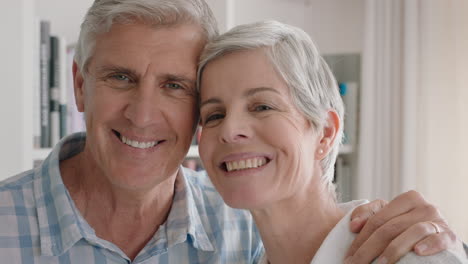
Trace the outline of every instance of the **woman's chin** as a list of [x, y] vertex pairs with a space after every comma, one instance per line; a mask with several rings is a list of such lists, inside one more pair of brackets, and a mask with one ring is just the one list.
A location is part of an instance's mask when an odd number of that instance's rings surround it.
[[235, 193], [231, 193], [229, 194], [222, 194], [224, 200], [226, 204], [230, 207], [238, 209], [243, 209], [250, 210], [263, 208], [268, 202], [265, 198], [258, 195], [258, 192], [257, 194]]

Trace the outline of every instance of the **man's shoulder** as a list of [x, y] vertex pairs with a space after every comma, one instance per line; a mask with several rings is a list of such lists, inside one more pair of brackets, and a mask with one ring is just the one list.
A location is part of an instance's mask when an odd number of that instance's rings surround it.
[[32, 188], [32, 183], [34, 180], [34, 170], [28, 170], [0, 181], [0, 195], [2, 195], [9, 192], [23, 190], [21, 189], [28, 188]]
[[397, 262], [399, 264], [413, 264], [417, 263], [432, 264], [467, 264], [468, 262], [468, 261], [464, 260], [462, 260], [456, 255], [449, 251], [444, 251], [437, 254], [430, 256], [420, 256], [416, 254], [413, 252], [408, 253]]
[[[24, 221], [26, 218], [32, 221], [32, 224], [36, 219], [36, 202], [34, 196], [34, 172], [31, 170], [18, 174], [0, 182], [0, 224], [0, 238], [6, 236], [12, 238], [19, 234], [13, 230], [19, 230], [15, 228], [20, 222], [18, 221]], [[23, 230], [23, 234], [27, 231]], [[1, 249], [4, 246], [0, 246]]]

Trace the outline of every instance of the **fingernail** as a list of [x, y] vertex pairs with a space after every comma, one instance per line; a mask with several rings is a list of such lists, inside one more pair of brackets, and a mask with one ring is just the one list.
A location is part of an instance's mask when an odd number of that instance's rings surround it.
[[350, 225], [351, 223], [351, 227], [353, 228], [357, 228], [359, 226], [361, 218], [359, 217], [355, 217], [357, 218], [352, 219]]
[[355, 217], [357, 218], [352, 219], [350, 225], [350, 226], [352, 230], [350, 231], [355, 232], [359, 231], [359, 228], [361, 224], [360, 220], [362, 219], [359, 217]]
[[428, 246], [425, 244], [421, 244], [416, 246], [416, 250], [420, 253], [422, 253], [427, 250]]
[[377, 263], [380, 264], [387, 264], [388, 262], [387, 258], [385, 257], [380, 257]]

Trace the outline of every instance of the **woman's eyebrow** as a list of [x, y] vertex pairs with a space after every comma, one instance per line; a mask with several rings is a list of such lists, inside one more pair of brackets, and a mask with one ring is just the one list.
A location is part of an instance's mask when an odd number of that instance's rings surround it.
[[[243, 97], [249, 97], [261, 92], [272, 92], [280, 95], [280, 93], [275, 89], [268, 87], [257, 87], [255, 88], [251, 88], [244, 92]], [[215, 98], [211, 98], [204, 101], [200, 104], [200, 108], [208, 104], [218, 104], [222, 103], [222, 100], [218, 98], [214, 97]]]
[[218, 98], [211, 98], [209, 99], [204, 101], [200, 104], [200, 108], [201, 108], [206, 105], [209, 104], [220, 104], [221, 102], [222, 101]]
[[280, 94], [277, 90], [270, 87], [258, 87], [249, 89], [245, 92], [244, 93], [243, 97], [248, 97], [252, 96], [257, 93], [264, 92], [272, 92], [278, 94]]

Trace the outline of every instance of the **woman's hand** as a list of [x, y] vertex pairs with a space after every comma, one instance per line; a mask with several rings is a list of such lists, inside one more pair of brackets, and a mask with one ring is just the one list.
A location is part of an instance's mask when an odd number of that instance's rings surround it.
[[419, 255], [432, 255], [447, 249], [465, 258], [467, 257], [463, 247], [463, 244], [449, 227], [437, 208], [425, 201], [421, 194], [415, 191], [409, 191], [398, 196], [389, 203], [382, 200], [377, 200], [357, 208], [352, 212], [350, 226], [351, 232], [359, 233], [347, 252], [347, 257], [345, 263], [370, 263], [379, 256], [377, 263], [395, 263], [404, 255], [413, 250]]

